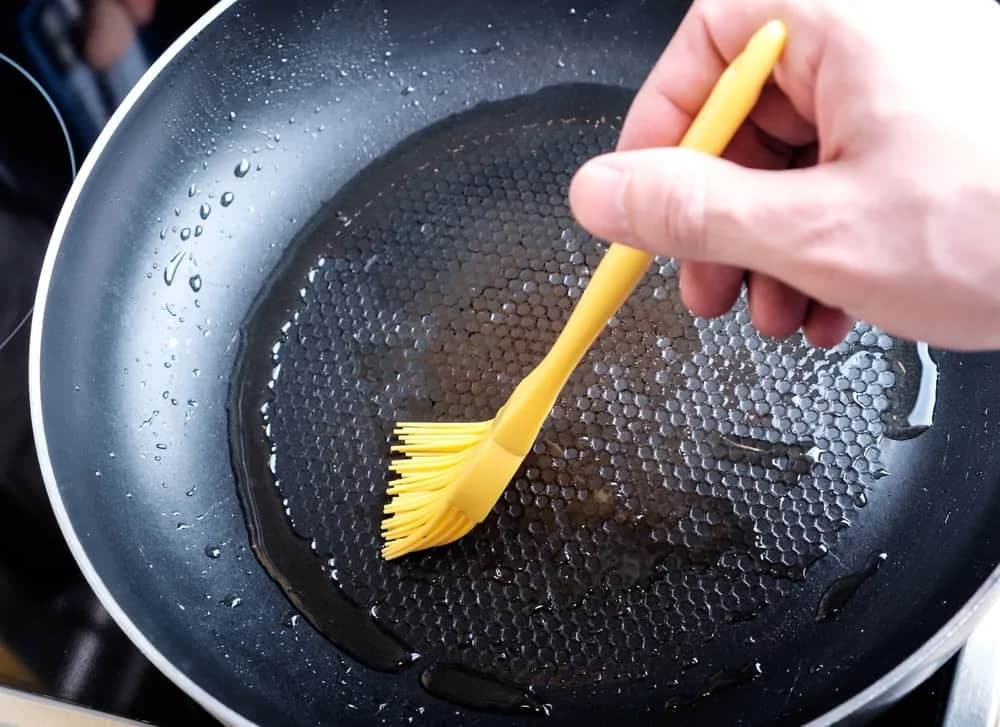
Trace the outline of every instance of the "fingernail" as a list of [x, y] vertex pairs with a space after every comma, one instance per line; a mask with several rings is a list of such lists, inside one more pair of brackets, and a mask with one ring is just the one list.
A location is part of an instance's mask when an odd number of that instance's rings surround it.
[[608, 239], [620, 237], [625, 228], [624, 194], [628, 173], [602, 160], [598, 159], [586, 163], [578, 172], [572, 183], [571, 194], [571, 205], [579, 223], [595, 235]]

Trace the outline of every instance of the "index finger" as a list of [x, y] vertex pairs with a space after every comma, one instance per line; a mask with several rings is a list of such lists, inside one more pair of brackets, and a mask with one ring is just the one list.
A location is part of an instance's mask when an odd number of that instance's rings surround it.
[[618, 142], [619, 151], [674, 145], [678, 143], [707, 97], [714, 84], [725, 68], [725, 61], [712, 42], [697, 2], [688, 12], [634, 99], [625, 120]]
[[690, 9], [634, 99], [625, 120], [618, 144], [619, 151], [654, 147], [673, 146], [679, 142], [728, 64], [743, 48], [754, 32], [770, 20], [777, 18], [789, 22], [789, 15], [795, 14], [794, 3], [789, 0], [697, 0]]

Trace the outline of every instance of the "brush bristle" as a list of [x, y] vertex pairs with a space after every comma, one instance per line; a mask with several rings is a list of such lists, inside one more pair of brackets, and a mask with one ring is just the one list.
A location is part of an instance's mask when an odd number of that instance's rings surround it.
[[398, 456], [391, 459], [390, 470], [398, 476], [390, 483], [387, 491], [391, 498], [384, 508], [382, 531], [385, 542], [382, 552], [383, 558], [390, 560], [418, 550], [446, 544], [458, 539], [471, 530], [475, 523], [463, 513], [450, 505], [446, 492], [469, 454], [489, 432], [491, 421], [470, 423], [399, 423], [393, 432], [400, 442], [392, 446], [392, 452]]

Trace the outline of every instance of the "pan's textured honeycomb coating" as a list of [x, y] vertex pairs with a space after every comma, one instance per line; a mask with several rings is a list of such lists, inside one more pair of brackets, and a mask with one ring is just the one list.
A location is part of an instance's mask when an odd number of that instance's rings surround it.
[[574, 374], [530, 454], [486, 522], [454, 545], [387, 563], [379, 558], [379, 527], [386, 483], [391, 428], [396, 420], [457, 421], [490, 418], [516, 384], [544, 355], [601, 258], [603, 245], [574, 226], [565, 202], [570, 175], [586, 158], [614, 147], [623, 95], [606, 92], [560, 104], [558, 96], [503, 113], [470, 112], [448, 128], [438, 130], [338, 200], [338, 221], [311, 232], [317, 266], [303, 285], [298, 312], [272, 352], [277, 371], [267, 417], [276, 478], [296, 529], [329, 558], [343, 589], [419, 652], [538, 687], [635, 678], [670, 664], [683, 669], [684, 648], [778, 600], [835, 541], [880, 473], [879, 448], [895, 376], [892, 339], [862, 324], [833, 352], [813, 351], [799, 336], [780, 343], [757, 335], [741, 301], [733, 312], [711, 321], [692, 318], [680, 301], [675, 263], [658, 261]]

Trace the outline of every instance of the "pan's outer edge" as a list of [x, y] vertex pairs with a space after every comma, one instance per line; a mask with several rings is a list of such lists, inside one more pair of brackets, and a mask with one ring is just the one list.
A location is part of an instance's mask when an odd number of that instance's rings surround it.
[[146, 637], [118, 604], [93, 565], [77, 535], [60, 493], [46, 441], [41, 391], [41, 351], [47, 294], [62, 241], [78, 199], [91, 174], [96, 163], [123, 120], [156, 77], [204, 29], [238, 0], [221, 0], [176, 39], [162, 55], [153, 62], [116, 110], [92, 147], [71, 187], [59, 215], [48, 246], [39, 279], [30, 334], [29, 361], [29, 390], [31, 418], [38, 460], [50, 501], [63, 536], [88, 583], [112, 618], [144, 655], [167, 677], [224, 724], [234, 727], [254, 727], [252, 722], [214, 697], [189, 678], [163, 655]]
[[[30, 410], [38, 459], [48, 495], [61, 530], [75, 559], [89, 584], [109, 614], [129, 638], [162, 673], [226, 725], [254, 727], [252, 722], [218, 700], [185, 675], [150, 642], [119, 605], [91, 562], [77, 535], [60, 493], [47, 446], [41, 394], [41, 350], [47, 295], [59, 250], [77, 201], [96, 163], [123, 120], [156, 77], [197, 35], [239, 0], [221, 0], [184, 32], [149, 68], [117, 109], [93, 146], [71, 188], [55, 225], [40, 274], [30, 334], [29, 367]], [[807, 725], [813, 727], [840, 723], [861, 713], [876, 711], [914, 688], [961, 648], [982, 616], [993, 606], [1000, 603], [1000, 569], [999, 565], [969, 600], [947, 623], [915, 652], [868, 687]]]

